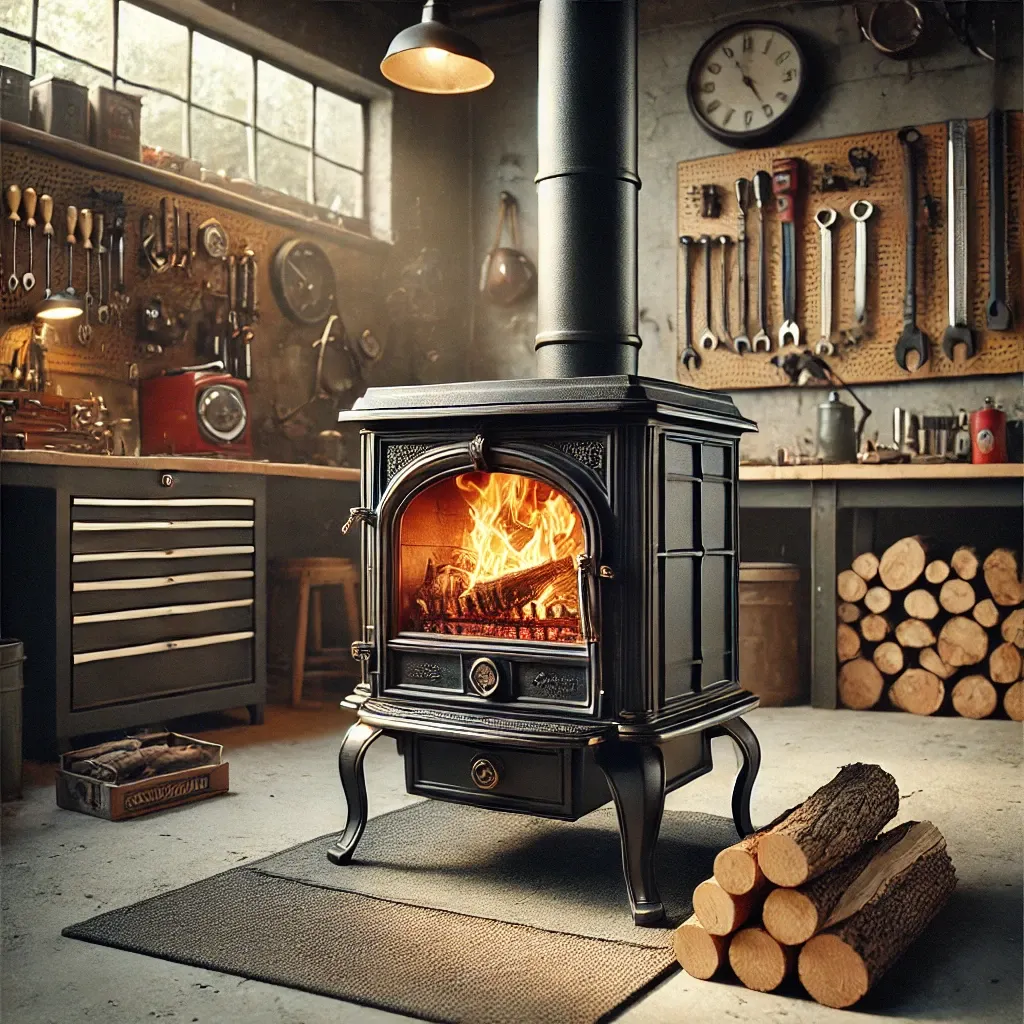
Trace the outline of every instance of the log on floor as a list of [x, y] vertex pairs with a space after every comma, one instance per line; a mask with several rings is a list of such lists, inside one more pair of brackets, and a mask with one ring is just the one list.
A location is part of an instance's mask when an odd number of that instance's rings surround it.
[[932, 715], [941, 708], [945, 695], [945, 687], [943, 681], [936, 675], [922, 668], [912, 668], [907, 670], [894, 682], [889, 691], [889, 698], [893, 705], [905, 711], [920, 715]]
[[865, 710], [875, 706], [880, 699], [884, 688], [884, 679], [874, 663], [863, 658], [856, 658], [842, 665], [838, 675], [838, 692], [841, 703], [845, 706], [854, 710]]
[[701, 980], [707, 980], [713, 977], [726, 961], [729, 938], [725, 936], [712, 935], [700, 923], [696, 915], [692, 915], [689, 919], [679, 926], [673, 934], [673, 950], [678, 961], [688, 975]]
[[743, 895], [736, 895], [725, 892], [716, 879], [712, 878], [700, 883], [695, 889], [692, 900], [693, 910], [700, 923], [710, 934], [720, 936], [729, 935], [746, 923], [761, 906], [763, 895], [760, 891], [753, 891]]
[[1024, 682], [1017, 682], [1009, 687], [1003, 697], [1003, 706], [1008, 716], [1015, 721], [1024, 721]]
[[957, 681], [952, 692], [952, 704], [957, 713], [963, 717], [974, 719], [988, 718], [997, 708], [999, 702], [997, 690], [988, 679], [981, 675], [968, 675]]
[[1007, 684], [1015, 682], [1021, 678], [1022, 664], [1022, 656], [1020, 650], [1012, 643], [1004, 642], [993, 649], [989, 657], [989, 677], [993, 683]]
[[747, 988], [762, 992], [773, 992], [795, 968], [797, 959], [798, 948], [781, 944], [763, 928], [755, 926], [740, 930], [731, 939], [728, 952], [729, 963], [737, 977]]

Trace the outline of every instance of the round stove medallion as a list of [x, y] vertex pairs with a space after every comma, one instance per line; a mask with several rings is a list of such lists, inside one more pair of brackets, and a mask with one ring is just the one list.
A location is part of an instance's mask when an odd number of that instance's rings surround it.
[[500, 679], [496, 664], [490, 658], [479, 658], [472, 665], [469, 672], [469, 679], [470, 687], [476, 695], [483, 697], [491, 697], [499, 687]]

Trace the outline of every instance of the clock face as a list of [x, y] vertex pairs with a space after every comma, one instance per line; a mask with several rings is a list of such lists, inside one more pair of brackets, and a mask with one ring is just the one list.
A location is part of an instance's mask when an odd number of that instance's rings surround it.
[[773, 23], [747, 22], [731, 26], [717, 33], [704, 44], [691, 66], [688, 85], [688, 96], [693, 114], [705, 130], [717, 139], [735, 146], [761, 145], [778, 140], [795, 127], [795, 114], [800, 110], [807, 70], [804, 52], [790, 32]]
[[333, 268], [325, 252], [314, 243], [300, 239], [293, 239], [282, 244], [275, 254], [271, 266], [271, 281], [278, 304], [288, 317], [299, 323], [308, 325], [319, 324], [326, 320], [335, 305], [335, 280]]

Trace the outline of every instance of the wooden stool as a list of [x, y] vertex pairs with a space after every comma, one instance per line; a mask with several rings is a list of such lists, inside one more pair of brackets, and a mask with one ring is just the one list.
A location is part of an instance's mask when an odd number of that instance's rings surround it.
[[[302, 691], [304, 679], [344, 675], [339, 663], [347, 665], [350, 654], [350, 647], [323, 648], [321, 587], [338, 586], [344, 588], [344, 604], [351, 640], [359, 639], [358, 571], [349, 559], [333, 557], [313, 557], [277, 561], [272, 566], [272, 575], [279, 581], [295, 581], [298, 586], [298, 610], [291, 671], [291, 703], [293, 707], [320, 707], [320, 702], [303, 700]], [[312, 600], [313, 652], [307, 655], [307, 642]], [[307, 669], [307, 664], [321, 667]], [[333, 668], [323, 667], [335, 664]]]

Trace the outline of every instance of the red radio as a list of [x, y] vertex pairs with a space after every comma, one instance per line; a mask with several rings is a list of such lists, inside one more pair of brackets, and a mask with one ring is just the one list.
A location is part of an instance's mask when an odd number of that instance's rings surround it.
[[142, 455], [220, 455], [246, 458], [252, 456], [251, 427], [249, 421], [247, 384], [225, 373], [186, 370], [167, 374], [142, 381], [140, 393], [141, 451]]

